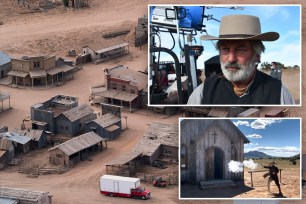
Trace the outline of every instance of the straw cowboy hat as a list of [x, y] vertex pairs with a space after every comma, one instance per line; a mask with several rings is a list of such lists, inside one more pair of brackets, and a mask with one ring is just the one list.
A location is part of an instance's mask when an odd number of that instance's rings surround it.
[[219, 33], [219, 37], [212, 36], [208, 35], [204, 35], [199, 38], [202, 40], [253, 40], [270, 41], [274, 41], [278, 39], [280, 35], [276, 32], [271, 32], [261, 33], [261, 27], [259, 18], [255, 16], [247, 15], [230, 15], [222, 17], [220, 25]]

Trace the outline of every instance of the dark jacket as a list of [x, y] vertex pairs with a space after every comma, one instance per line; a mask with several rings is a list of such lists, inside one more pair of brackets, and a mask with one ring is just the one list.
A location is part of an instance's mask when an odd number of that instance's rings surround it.
[[212, 77], [206, 79], [204, 83], [203, 96], [202, 104], [222, 104], [226, 105], [233, 104], [256, 104], [260, 105], [260, 104], [264, 105], [269, 104], [280, 104], [281, 89], [282, 85], [280, 81], [271, 77], [268, 75], [257, 70], [256, 71], [255, 78], [250, 86], [244, 95], [240, 97], [235, 94], [233, 90], [233, 86], [231, 82], [226, 79], [222, 74], [216, 75]]

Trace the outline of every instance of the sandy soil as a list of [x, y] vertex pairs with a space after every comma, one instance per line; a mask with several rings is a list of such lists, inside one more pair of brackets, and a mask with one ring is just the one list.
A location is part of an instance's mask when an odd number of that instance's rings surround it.
[[[165, 3], [161, 0], [151, 1], [141, 0], [119, 1], [103, 0], [89, 0], [90, 9], [68, 10], [61, 6], [48, 11], [39, 13], [21, 14], [29, 10], [18, 6], [15, 1], [7, 0], [0, 0], [0, 21], [5, 22], [0, 27], [0, 49], [12, 56], [42, 54], [65, 56], [69, 49], [80, 51], [83, 45], [99, 41], [100, 36], [111, 31], [130, 29], [130, 33], [120, 38], [131, 43], [129, 55], [114, 61], [97, 65], [86, 64], [83, 69], [75, 74], [74, 79], [60, 87], [54, 87], [46, 89], [14, 88], [0, 85], [0, 90], [10, 92], [12, 109], [0, 113], [0, 123], [8, 126], [10, 130], [20, 126], [22, 120], [30, 116], [30, 106], [36, 103], [47, 100], [51, 97], [58, 94], [65, 94], [79, 97], [79, 104], [88, 103], [89, 85], [100, 83], [104, 81], [102, 69], [122, 64], [136, 70], [145, 70], [147, 66], [147, 47], [137, 48], [133, 47], [134, 31], [138, 18], [147, 12], [147, 4], [157, 3]], [[36, 178], [30, 178], [26, 175], [18, 173], [16, 168], [8, 168], [0, 173], [0, 186], [16, 187], [35, 190], [47, 191], [53, 195], [53, 203], [137, 203], [143, 201], [120, 198], [110, 198], [99, 194], [98, 181], [99, 177], [105, 173], [105, 164], [113, 158], [131, 149], [139, 140], [147, 128], [147, 124], [155, 120], [176, 123], [178, 116], [164, 118], [159, 115], [147, 115], [145, 109], [133, 114], [122, 113], [128, 117], [128, 129], [123, 132], [118, 140], [109, 143], [109, 148], [104, 152], [93, 156], [90, 161], [83, 162], [64, 174], [58, 175], [43, 175]], [[164, 189], [153, 188], [150, 184], [145, 184], [152, 192], [152, 197], [148, 203], [178, 203], [178, 187], [168, 187]], [[39, 159], [40, 155], [47, 157], [46, 151], [29, 153], [24, 159], [24, 164], [46, 163]], [[304, 117], [305, 112], [302, 107], [291, 110], [292, 116]], [[205, 201], [201, 203], [232, 203], [232, 201]], [[293, 91], [294, 98], [296, 97], [297, 87], [293, 87], [288, 83], [288, 88]], [[228, 3], [225, 1], [215, 1], [209, 0], [204, 3]], [[258, 0], [254, 3], [272, 3], [268, 0]], [[253, 3], [245, 0], [237, 0], [236, 3]], [[303, 26], [305, 25], [305, 8], [303, 8]], [[198, 201], [184, 201], [181, 203], [198, 203]], [[295, 0], [290, 2], [303, 4], [304, 2]], [[276, 3], [289, 3], [286, 0], [281, 0]], [[168, 0], [167, 3], [178, 3], [173, 0]], [[191, 3], [203, 3], [203, 1], [194, 1]], [[190, 3], [188, 0], [180, 3]], [[296, 201], [290, 203], [302, 203]], [[302, 51], [306, 51], [304, 46]], [[289, 82], [294, 80], [289, 78]], [[304, 26], [303, 35], [305, 30]]]

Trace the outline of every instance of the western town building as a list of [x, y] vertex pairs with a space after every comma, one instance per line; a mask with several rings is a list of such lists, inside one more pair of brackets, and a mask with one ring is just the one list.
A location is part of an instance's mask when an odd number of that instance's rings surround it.
[[70, 109], [78, 106], [78, 98], [72, 96], [58, 95], [44, 102], [38, 103], [32, 106], [31, 105], [31, 110], [32, 128], [34, 129], [38, 129], [48, 131], [55, 133], [56, 133], [55, 118], [62, 113]]
[[141, 97], [142, 97], [141, 93], [146, 90], [147, 84], [147, 75], [140, 72], [133, 70], [127, 68], [122, 65], [118, 66], [104, 70], [105, 74], [106, 82], [106, 90], [96, 94], [107, 99], [108, 103], [113, 104], [119, 105], [124, 107], [128, 106], [130, 111], [132, 111], [132, 108], [141, 108]]
[[107, 174], [119, 175], [126, 176], [134, 175], [141, 165], [144, 164], [152, 165], [154, 161], [155, 161], [161, 157], [168, 160], [174, 161], [178, 160], [178, 124], [168, 124], [156, 122], [153, 122], [148, 129], [138, 144], [131, 151], [121, 155], [113, 160], [106, 164], [106, 170]]
[[243, 162], [244, 156], [244, 144], [250, 142], [241, 131], [235, 126], [231, 120], [227, 119], [185, 119], [180, 122], [180, 137], [181, 141], [180, 146], [180, 152], [181, 160], [180, 158], [181, 178], [181, 183], [195, 183], [199, 184], [202, 182], [218, 180], [244, 180], [243, 173], [235, 174], [228, 171], [228, 164], [231, 160]]
[[103, 144], [104, 139], [100, 137], [100, 136], [93, 132], [89, 132], [73, 138], [48, 150], [49, 152], [50, 163], [54, 163], [53, 164], [66, 166], [75, 164], [83, 160], [87, 160], [89, 156], [96, 152], [101, 151], [105, 148], [107, 148], [107, 143]]
[[90, 121], [96, 119], [93, 109], [88, 105], [86, 104], [82, 104], [82, 105], [75, 107], [63, 112], [56, 117], [55, 120], [55, 132], [58, 134], [63, 134], [73, 136], [79, 135], [79, 134], [84, 132], [85, 130], [85, 124]]
[[31, 149], [40, 149], [47, 146], [47, 141], [48, 143], [47, 137], [47, 133], [44, 132], [46, 131], [34, 129], [21, 129], [17, 128], [13, 130], [12, 133], [19, 134], [17, 135], [29, 137], [31, 140]]
[[8, 76], [10, 76], [11, 85], [12, 84], [17, 86], [20, 85], [26, 86], [25, 85], [34, 87], [35, 86], [45, 86], [52, 85], [55, 83], [62, 82], [66, 81], [67, 76], [73, 77], [74, 67], [65, 65], [58, 67], [56, 65], [56, 56], [35, 56], [27, 57], [29, 56], [24, 56], [19, 59], [12, 58], [12, 68], [10, 72], [8, 72]]
[[97, 42], [91, 45], [87, 45], [83, 47], [81, 56], [79, 56], [77, 62], [86, 62], [91, 61], [96, 63], [96, 64], [112, 59], [116, 58], [129, 53], [129, 43], [122, 42], [117, 40], [118, 41], [110, 40], [102, 40], [104, 41]]
[[92, 131], [96, 133], [103, 138], [108, 139], [116, 139], [120, 134], [122, 130], [121, 119], [118, 117], [110, 113], [103, 115], [100, 117], [94, 120], [90, 121], [85, 124], [86, 132], [88, 132]]

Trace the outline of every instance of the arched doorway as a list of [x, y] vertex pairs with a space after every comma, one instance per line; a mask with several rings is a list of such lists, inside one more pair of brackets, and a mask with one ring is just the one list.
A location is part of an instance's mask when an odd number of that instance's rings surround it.
[[209, 148], [205, 150], [205, 166], [206, 176], [206, 180], [211, 180], [224, 179], [224, 151], [221, 149], [217, 147], [209, 147]]

